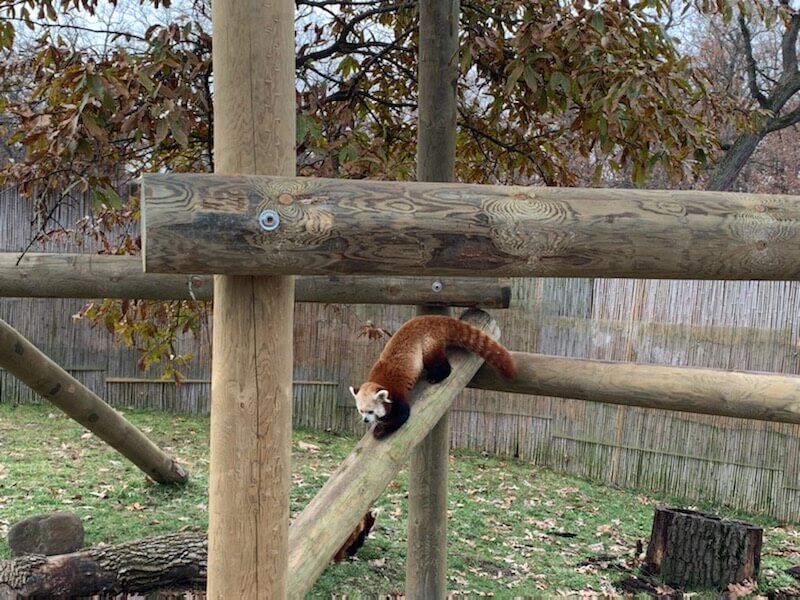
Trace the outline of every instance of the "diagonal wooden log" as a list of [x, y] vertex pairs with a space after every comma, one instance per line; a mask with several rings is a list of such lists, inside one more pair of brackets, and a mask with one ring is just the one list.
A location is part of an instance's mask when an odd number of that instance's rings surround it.
[[717, 369], [680, 367], [571, 358], [516, 352], [512, 352], [518, 368], [518, 375], [512, 380], [505, 379], [488, 367], [481, 368], [467, 387], [497, 391], [568, 398], [639, 407], [800, 424], [800, 377], [769, 373], [735, 372]]
[[[208, 275], [157, 274], [143, 272], [141, 257], [82, 254], [26, 253], [21, 259], [18, 253], [0, 253], [0, 297], [93, 298], [120, 298], [210, 300], [213, 295], [212, 277]], [[296, 302], [387, 304], [405, 305], [422, 303], [435, 305], [478, 306], [485, 308], [508, 308], [510, 300], [510, 280], [505, 278], [413, 277], [378, 277], [342, 275], [338, 276], [302, 276], [295, 279], [295, 298]]]
[[188, 474], [180, 464], [165, 453], [131, 423], [94, 393], [64, 370], [6, 322], [0, 319], [0, 366], [9, 372], [122, 454], [149, 476], [159, 483], [182, 483], [188, 480]]
[[[315, 497], [291, 525], [289, 533], [289, 598], [303, 598], [364, 514], [408, 460], [412, 450], [438, 422], [456, 396], [470, 380], [484, 360], [476, 355], [461, 351], [453, 351], [449, 356], [453, 371], [446, 380], [433, 386], [422, 383], [414, 391], [414, 403], [410, 420], [395, 433], [382, 440], [376, 440], [369, 431], [360, 441]], [[469, 311], [463, 318], [496, 338], [499, 332], [496, 324], [487, 314], [480, 311]]]

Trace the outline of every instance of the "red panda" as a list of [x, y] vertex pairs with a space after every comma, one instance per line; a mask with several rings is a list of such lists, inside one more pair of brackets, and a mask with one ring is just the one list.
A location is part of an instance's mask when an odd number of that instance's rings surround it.
[[345, 556], [353, 557], [363, 545], [375, 522], [375, 516], [372, 510], [368, 510], [366, 514], [361, 519], [351, 534], [334, 556], [333, 561], [338, 562], [344, 560]]
[[513, 378], [517, 372], [515, 363], [509, 351], [481, 330], [464, 321], [449, 316], [428, 315], [415, 317], [403, 324], [390, 339], [369, 374], [367, 381], [357, 388], [349, 387], [364, 423], [376, 423], [372, 434], [377, 438], [382, 438], [395, 431], [407, 421], [410, 413], [408, 395], [424, 368], [428, 382], [437, 383], [443, 380], [450, 374], [451, 368], [445, 352], [447, 346], [456, 346], [475, 352], [495, 367], [506, 377]]

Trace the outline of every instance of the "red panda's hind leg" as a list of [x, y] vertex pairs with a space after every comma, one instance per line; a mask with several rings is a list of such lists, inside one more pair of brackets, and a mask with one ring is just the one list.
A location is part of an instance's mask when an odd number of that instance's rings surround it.
[[441, 382], [449, 376], [451, 372], [451, 366], [448, 360], [444, 347], [427, 357], [424, 362], [425, 374], [426, 381], [433, 384]]

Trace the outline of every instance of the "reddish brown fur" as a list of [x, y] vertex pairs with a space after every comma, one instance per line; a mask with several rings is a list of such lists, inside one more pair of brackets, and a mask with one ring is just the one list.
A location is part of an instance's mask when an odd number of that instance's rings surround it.
[[499, 369], [504, 376], [512, 379], [516, 374], [516, 366], [511, 355], [503, 346], [479, 329], [464, 321], [452, 317], [436, 315], [414, 317], [405, 323], [390, 339], [370, 372], [368, 380], [383, 385], [390, 393], [390, 397], [394, 399], [396, 395], [404, 397], [411, 389], [419, 378], [422, 368], [446, 359], [445, 346], [457, 346], [476, 353]]
[[[408, 394], [425, 368], [433, 381], [439, 381], [448, 375], [449, 367], [445, 351], [447, 346], [457, 346], [476, 353], [500, 370], [503, 375], [510, 378], [514, 377], [517, 371], [513, 358], [507, 349], [479, 329], [461, 320], [446, 316], [425, 315], [416, 317], [408, 321], [392, 336], [369, 374], [368, 382], [375, 385], [361, 386], [364, 390], [384, 389], [389, 392], [390, 403], [384, 404], [389, 414], [378, 425], [374, 431], [376, 437], [381, 437], [398, 428], [407, 418], [408, 408], [397, 404], [408, 405]], [[395, 412], [395, 419], [390, 418]]]
[[353, 556], [363, 545], [376, 520], [372, 510], [368, 510], [359, 522], [354, 530], [334, 556], [333, 561], [338, 562], [344, 560], [345, 556]]

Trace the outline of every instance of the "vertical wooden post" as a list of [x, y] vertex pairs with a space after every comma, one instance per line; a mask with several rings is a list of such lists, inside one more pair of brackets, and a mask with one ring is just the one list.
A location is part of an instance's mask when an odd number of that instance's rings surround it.
[[447, 580], [447, 516], [449, 461], [449, 416], [446, 412], [429, 434], [412, 450], [409, 463], [408, 530], [405, 594], [410, 600], [441, 599], [446, 598]]
[[[456, 128], [456, 87], [458, 75], [458, 48], [459, 0], [422, 0], [419, 4], [419, 85], [417, 161], [418, 181], [446, 182], [454, 180]], [[411, 454], [409, 466], [409, 512], [405, 594], [410, 600], [446, 598], [446, 556], [449, 444], [449, 419], [446, 412], [438, 423]], [[418, 314], [449, 311], [419, 307]]]
[[[209, 507], [208, 597], [212, 598], [285, 598], [287, 587], [294, 281], [291, 277], [214, 276], [214, 307]], [[213, 32], [215, 173], [224, 174], [295, 175], [294, 3], [290, 0], [214, 0], [212, 7]]]

